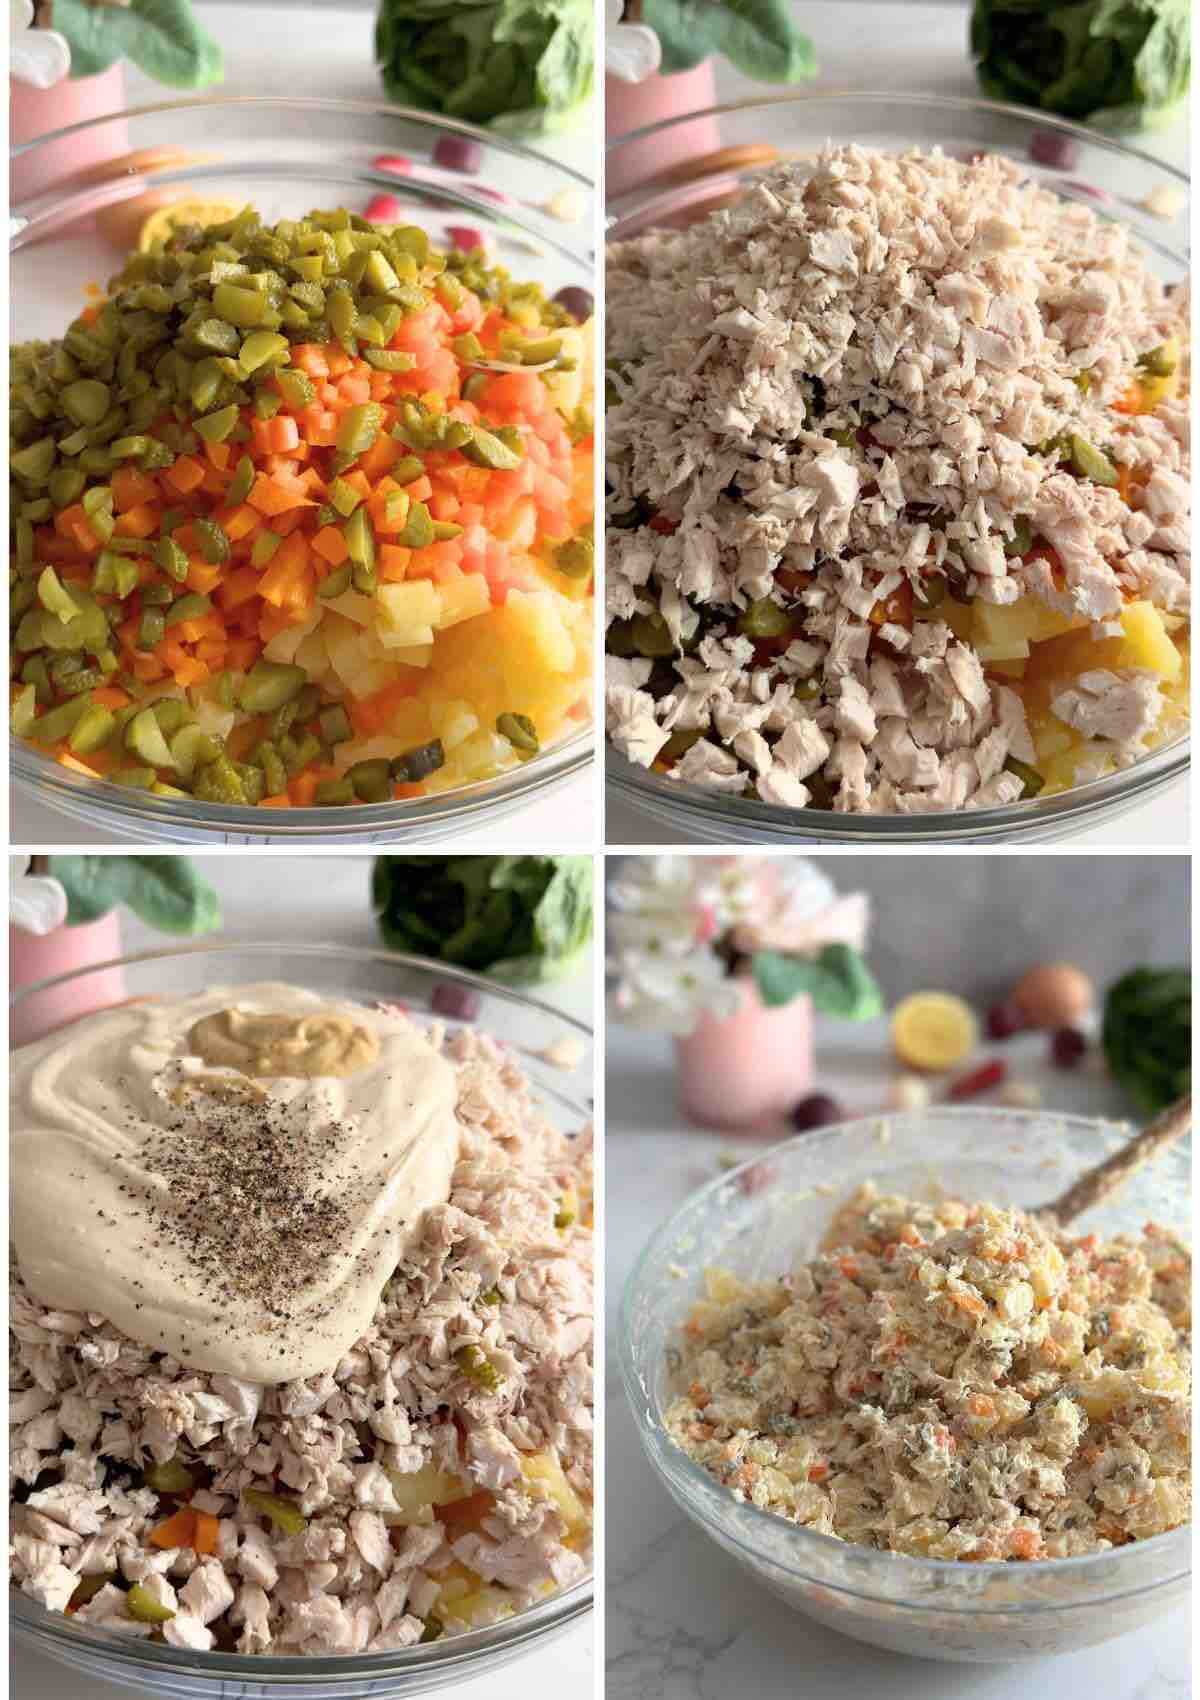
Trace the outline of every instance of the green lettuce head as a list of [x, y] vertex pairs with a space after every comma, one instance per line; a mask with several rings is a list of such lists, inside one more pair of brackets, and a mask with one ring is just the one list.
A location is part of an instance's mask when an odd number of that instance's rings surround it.
[[995, 99], [1036, 107], [1113, 132], [1130, 132], [1163, 126], [1175, 117], [1185, 101], [1190, 79], [1190, 0], [984, 0], [975, 0], [971, 24], [971, 49], [983, 91]]
[[387, 93], [398, 102], [513, 135], [542, 134], [572, 125], [592, 91], [594, 78], [594, 32], [591, 0], [382, 0], [376, 26], [376, 53]]
[[373, 870], [372, 899], [383, 937], [391, 948], [440, 960], [518, 985], [556, 978], [572, 969], [591, 938], [593, 911], [591, 860], [585, 856], [413, 856], [379, 856]]

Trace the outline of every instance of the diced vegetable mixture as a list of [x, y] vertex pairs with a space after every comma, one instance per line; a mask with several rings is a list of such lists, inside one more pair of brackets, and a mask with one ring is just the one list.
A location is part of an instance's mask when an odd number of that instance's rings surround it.
[[11, 350], [12, 729], [73, 769], [162, 795], [277, 808], [381, 802], [450, 788], [518, 766], [587, 717], [593, 563], [590, 337], [561, 303], [485, 261], [482, 251], [439, 253], [420, 227], [374, 225], [342, 209], [266, 226], [250, 206], [224, 223], [184, 227], [129, 262], [59, 340], [19, 345]]

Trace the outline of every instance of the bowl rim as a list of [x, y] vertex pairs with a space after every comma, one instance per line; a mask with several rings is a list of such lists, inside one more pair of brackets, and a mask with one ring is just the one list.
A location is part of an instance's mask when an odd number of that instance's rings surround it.
[[[388, 1676], [483, 1664], [491, 1651], [523, 1652], [545, 1632], [569, 1627], [594, 1608], [595, 1566], [578, 1582], [496, 1624], [420, 1646], [375, 1653], [320, 1655], [245, 1654], [164, 1647], [87, 1625], [78, 1626], [62, 1612], [53, 1612], [17, 1590], [11, 1590], [10, 1607], [14, 1634], [36, 1645], [47, 1635], [78, 1654], [89, 1649], [99, 1654], [125, 1655], [137, 1666], [249, 1681], [255, 1676], [296, 1680]], [[269, 957], [284, 953], [321, 959], [398, 966], [455, 982], [549, 1017], [594, 1043], [594, 1026], [518, 989], [432, 958], [364, 946], [257, 938], [252, 940], [216, 939], [127, 953], [9, 990], [10, 1011], [32, 996], [110, 969], [230, 953]]]
[[788, 830], [829, 842], [941, 839], [949, 842], [996, 836], [1011, 829], [1051, 824], [1063, 828], [1085, 823], [1108, 804], [1141, 800], [1187, 774], [1190, 768], [1190, 730], [1150, 750], [1129, 766], [1045, 797], [1036, 797], [1007, 804], [908, 815], [882, 812], [851, 814], [809, 808], [790, 808], [758, 799], [722, 795], [634, 764], [605, 740], [606, 783], [634, 806], [648, 807], [647, 798], [685, 812], [690, 821], [724, 821], [749, 828], [759, 826]]
[[[789, 808], [754, 798], [727, 797], [641, 768], [622, 756], [605, 740], [606, 783], [634, 807], [672, 806], [687, 816], [689, 825], [707, 820], [723, 821], [731, 827], [813, 834], [821, 841], [962, 839], [1051, 823], [1064, 829], [1111, 803], [1136, 801], [1187, 773], [1190, 766], [1190, 730], [1148, 751], [1128, 767], [1047, 797], [988, 807], [906, 815], [876, 813], [845, 815], [807, 808]], [[685, 113], [625, 133], [608, 142], [606, 158], [633, 144], [696, 121], [782, 107], [807, 108], [867, 105], [994, 115], [1053, 130], [1120, 157], [1133, 158], [1190, 190], [1190, 174], [1120, 139], [1037, 109], [977, 97], [842, 87], [838, 89], [798, 91], [726, 102]], [[652, 177], [611, 198], [609, 223], [619, 224], [638, 197], [654, 191], [659, 181]]]
[[[795, 1548], [795, 1572], [800, 1575], [805, 1553], [831, 1557], [853, 1554], [892, 1576], [935, 1579], [963, 1576], [962, 1561], [924, 1558], [864, 1547], [803, 1527], [749, 1502], [739, 1502], [664, 1433], [649, 1387], [636, 1365], [632, 1344], [633, 1313], [651, 1256], [678, 1231], [681, 1219], [755, 1166], [780, 1158], [794, 1148], [813, 1149], [814, 1143], [833, 1147], [842, 1136], [917, 1115], [924, 1121], [954, 1125], [1001, 1118], [1008, 1126], [1053, 1123], [1094, 1134], [1102, 1129], [1109, 1143], [1119, 1130], [1127, 1139], [1129, 1125], [1108, 1117], [1002, 1107], [934, 1105], [920, 1112], [893, 1111], [861, 1116], [807, 1133], [789, 1136], [762, 1149], [694, 1191], [654, 1230], [622, 1285], [618, 1309], [617, 1352], [625, 1394], [642, 1444], [660, 1481], [673, 1493], [663, 1461], [668, 1456], [685, 1482], [696, 1491], [697, 1509], [685, 1508], [702, 1527], [720, 1517], [722, 1533], [753, 1558], [759, 1550], [753, 1538], [757, 1530], [770, 1530], [777, 1540], [782, 1526]], [[1005, 1560], [1004, 1573], [1078, 1576], [1103, 1563], [1121, 1565], [1124, 1554], [1179, 1548], [1179, 1568], [1170, 1576], [1131, 1588], [1129, 1594], [1147, 1592], [1190, 1575], [1191, 1523], [1106, 1551], [1050, 1560]], [[1080, 1602], [1018, 1602], [982, 1605], [968, 1596], [959, 1602], [939, 1597], [938, 1609], [975, 1615], [1026, 1616], [1038, 1611], [1060, 1612]], [[818, 1585], [863, 1598], [877, 1598], [821, 1576]], [[927, 1601], [898, 1600], [889, 1594], [886, 1602], [901, 1609], [927, 1610]], [[1174, 1146], [1174, 1160], [1192, 1167], [1184, 1146]], [[1126, 1597], [1109, 1592], [1105, 1598]]]
[[[823, 104], [886, 104], [922, 109], [936, 108], [950, 111], [987, 113], [1034, 122], [1037, 126], [1055, 130], [1106, 151], [1136, 159], [1190, 187], [1190, 174], [1119, 138], [1062, 117], [1017, 103], [993, 101], [989, 98], [908, 90], [889, 91], [877, 88], [842, 87], [822, 90], [802, 90], [725, 102], [677, 115], [624, 133], [607, 143], [606, 156], [633, 142], [640, 141], [696, 120], [782, 106], [817, 106]], [[634, 194], [645, 185], [637, 184], [627, 194]]]
[[411, 121], [431, 129], [451, 131], [499, 151], [552, 166], [594, 193], [597, 185], [581, 171], [512, 138], [457, 119], [380, 99], [373, 100], [351, 97], [216, 94], [187, 99], [166, 100], [125, 107], [51, 131], [23, 143], [10, 144], [10, 161], [71, 136], [122, 120], [194, 110], [243, 109], [318, 111], [347, 115], [357, 114]]
[[[151, 823], [174, 841], [182, 833], [267, 839], [361, 838], [408, 829], [414, 836], [449, 819], [465, 827], [496, 805], [531, 801], [538, 794], [587, 770], [597, 754], [595, 713], [590, 719], [526, 761], [497, 775], [419, 797], [335, 808], [298, 807], [282, 810], [156, 796], [70, 771], [23, 739], [10, 736], [10, 767], [13, 784], [45, 806], [73, 816], [79, 810], [102, 810], [114, 828], [138, 836]], [[598, 185], [580, 171], [535, 148], [462, 121], [381, 100], [269, 95], [237, 96], [217, 95], [132, 106], [79, 122], [9, 147], [11, 163], [67, 138], [118, 122], [192, 111], [211, 114], [215, 124], [223, 113], [286, 111], [403, 121], [477, 141], [490, 150], [552, 169], [594, 197]], [[13, 203], [9, 247], [17, 246], [45, 198], [57, 194], [61, 185]], [[148, 180], [168, 181], [174, 168], [156, 171], [152, 164], [137, 173]], [[457, 174], [453, 188], [469, 193], [473, 178]], [[590, 226], [581, 226], [586, 253], [594, 258]], [[594, 678], [582, 700], [594, 711]], [[68, 172], [62, 180], [70, 186], [75, 174]]]

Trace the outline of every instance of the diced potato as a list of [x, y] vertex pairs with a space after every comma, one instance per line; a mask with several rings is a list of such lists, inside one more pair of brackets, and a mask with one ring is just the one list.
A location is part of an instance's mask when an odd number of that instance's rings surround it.
[[556, 1454], [548, 1450], [543, 1452], [522, 1457], [522, 1471], [528, 1483], [541, 1485], [545, 1492], [545, 1496], [554, 1502], [569, 1532], [582, 1533], [590, 1527], [591, 1519], [589, 1511], [567, 1479]]
[[1159, 610], [1151, 602], [1141, 601], [1128, 603], [1121, 614], [1121, 621], [1125, 635], [1123, 648], [1129, 657], [1126, 665], [1148, 669], [1166, 681], [1174, 680], [1182, 670], [1182, 657], [1165, 629]]
[[[314, 631], [318, 623], [315, 617], [303, 623], [291, 626], [276, 634], [264, 647], [263, 653], [267, 660], [278, 663], [290, 664], [296, 661], [297, 654], [302, 644]], [[303, 662], [296, 663], [304, 666]]]
[[430, 705], [430, 715], [435, 731], [447, 753], [453, 751], [479, 728], [479, 719], [466, 702], [451, 701]]
[[568, 326], [555, 333], [562, 338], [561, 354], [576, 361], [576, 371], [552, 371], [545, 374], [542, 381], [554, 404], [563, 415], [569, 418], [580, 405], [586, 381], [590, 394], [593, 335], [592, 321], [588, 320], [583, 326]]
[[1025, 659], [995, 660], [988, 663], [988, 670], [992, 673], [1005, 678], [1020, 679], [1024, 678], [1026, 671], [1027, 663]]
[[470, 1484], [427, 1463], [415, 1472], [405, 1473], [392, 1469], [386, 1470], [398, 1511], [387, 1513], [389, 1520], [403, 1525], [433, 1522], [434, 1506], [454, 1503], [467, 1497], [474, 1491]]
[[441, 608], [438, 623], [438, 629], [444, 629], [486, 612], [491, 607], [491, 594], [488, 582], [483, 574], [473, 573], [445, 583], [439, 587]]
[[351, 590], [327, 602], [325, 607], [360, 626], [372, 626], [378, 617], [375, 599]]
[[1089, 624], [1085, 618], [1051, 608], [1033, 596], [1027, 596], [1008, 606], [977, 602], [973, 609], [973, 624], [977, 642], [982, 645], [1002, 645], [1045, 641]]
[[743, 1284], [737, 1275], [731, 1271], [718, 1267], [712, 1267], [705, 1272], [705, 1286], [708, 1298], [718, 1304], [734, 1302], [743, 1291]]
[[1029, 641], [1022, 639], [1008, 639], [996, 642], [976, 641], [976, 649], [980, 661], [988, 665], [995, 663], [1001, 664], [1028, 660], [1030, 652]]
[[512, 1597], [496, 1586], [485, 1584], [472, 1593], [447, 1599], [444, 1589], [432, 1608], [441, 1619], [451, 1618], [474, 1627], [483, 1627], [500, 1619], [513, 1615], [515, 1608]]
[[529, 667], [555, 672], [568, 672], [575, 663], [575, 649], [570, 634], [560, 614], [555, 592], [547, 591], [511, 592], [499, 613], [500, 617], [502, 652], [507, 668], [519, 677]]
[[393, 664], [398, 663], [409, 666], [424, 668], [430, 666], [434, 655], [434, 642], [430, 641], [413, 645], [402, 645], [392, 648], [389, 653], [389, 657]]
[[437, 587], [429, 580], [408, 580], [395, 584], [380, 585], [376, 595], [377, 617], [375, 629], [382, 643], [390, 649], [413, 646], [432, 642], [434, 629], [440, 614], [440, 599]]
[[[929, 612], [928, 619], [940, 621], [948, 625], [957, 638], [968, 641], [972, 636], [973, 618], [971, 608], [956, 602], [951, 598], [947, 597], [934, 609]], [[915, 617], [924, 617], [921, 610], [916, 610]]]

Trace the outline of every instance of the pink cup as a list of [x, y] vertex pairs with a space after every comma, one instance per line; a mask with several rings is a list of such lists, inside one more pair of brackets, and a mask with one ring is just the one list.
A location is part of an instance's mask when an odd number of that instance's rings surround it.
[[[66, 974], [119, 957], [122, 953], [119, 911], [115, 909], [95, 922], [71, 926], [66, 924], [41, 937], [10, 925], [10, 986], [15, 991], [46, 978]], [[124, 1002], [128, 995], [122, 968], [116, 967], [86, 975], [49, 988], [22, 1000], [10, 1013], [10, 1043], [14, 1046], [28, 1043], [79, 1017]]]
[[676, 1040], [679, 1103], [685, 1114], [699, 1125], [734, 1132], [770, 1131], [810, 1089], [813, 1070], [812, 1006], [806, 995], [773, 1009], [763, 1005], [752, 982], [745, 980], [741, 1008], [728, 1018], [705, 1015], [690, 1036]]
[[[716, 105], [714, 71], [710, 60], [692, 70], [652, 77], [633, 85], [612, 77], [606, 78], [605, 103], [607, 140], [611, 143], [635, 130]], [[624, 148], [606, 160], [606, 195], [620, 195], [667, 168], [716, 150], [721, 145], [718, 120], [706, 117]]]
[[[10, 78], [10, 143], [25, 143], [67, 127], [122, 111], [125, 106], [124, 67], [120, 62], [98, 76], [66, 79], [44, 91]], [[130, 151], [127, 128], [123, 122], [103, 125], [61, 139], [11, 162], [10, 194], [14, 204], [41, 194], [50, 186], [82, 170], [114, 159]]]

